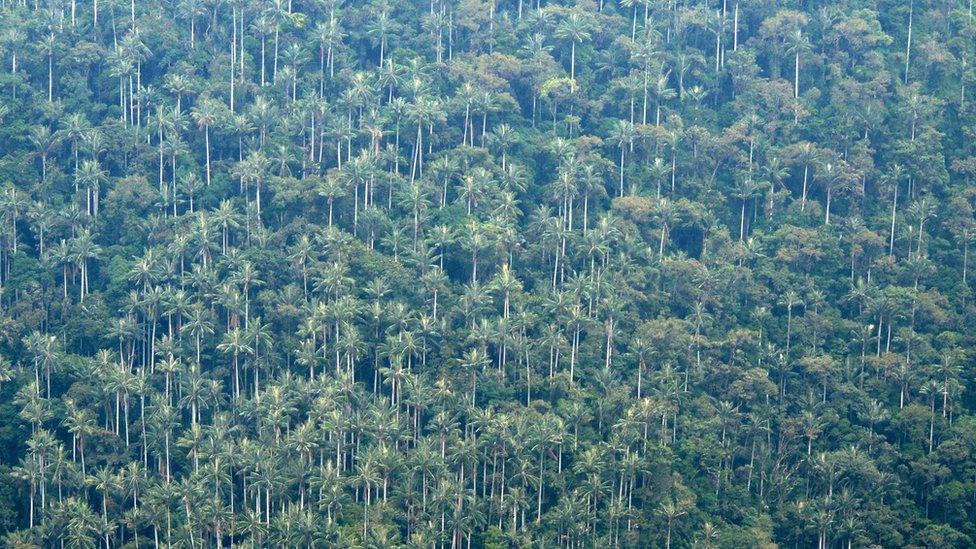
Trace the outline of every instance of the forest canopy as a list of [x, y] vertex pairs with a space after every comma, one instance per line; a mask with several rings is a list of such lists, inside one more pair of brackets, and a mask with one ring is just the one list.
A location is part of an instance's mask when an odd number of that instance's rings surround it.
[[976, 240], [976, 25], [972, 3], [955, 0], [161, 0], [0, 0], [0, 415], [0, 537], [11, 548], [266, 547], [702, 547], [971, 547], [976, 545], [976, 327], [970, 247]]

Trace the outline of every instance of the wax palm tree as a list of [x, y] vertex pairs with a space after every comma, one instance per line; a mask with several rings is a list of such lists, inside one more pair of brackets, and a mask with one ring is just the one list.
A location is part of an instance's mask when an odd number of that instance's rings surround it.
[[793, 154], [793, 161], [803, 167], [803, 173], [801, 197], [801, 212], [805, 210], [807, 196], [810, 168], [820, 161], [822, 153], [815, 145], [809, 142], [801, 142], [794, 147]]
[[80, 145], [86, 133], [91, 131], [91, 125], [83, 113], [72, 113], [65, 117], [61, 127], [58, 131], [62, 138], [70, 142], [72, 156], [74, 160], [74, 169], [77, 170], [79, 166], [79, 153]]
[[120, 483], [112, 468], [108, 466], [104, 466], [97, 469], [93, 475], [86, 477], [85, 484], [91, 486], [101, 494], [102, 508], [102, 521], [105, 546], [110, 547], [109, 541], [110, 527], [108, 515], [108, 505], [113, 494], [120, 489]]
[[651, 93], [655, 99], [655, 127], [659, 127], [661, 122], [662, 103], [671, 100], [677, 96], [677, 92], [670, 88], [669, 84], [670, 72], [666, 71], [660, 74], [654, 84], [650, 89]]
[[89, 411], [83, 408], [79, 408], [74, 401], [69, 399], [65, 401], [66, 414], [63, 423], [64, 427], [72, 434], [72, 458], [74, 462], [76, 456], [80, 457], [81, 471], [84, 476], [86, 474], [85, 445], [86, 440], [96, 432], [95, 422]]
[[571, 45], [571, 66], [570, 77], [574, 93], [576, 88], [576, 47], [577, 43], [581, 44], [591, 39], [590, 25], [580, 11], [573, 11], [558, 23], [554, 31], [554, 36], [557, 38], [570, 41]]
[[637, 131], [633, 123], [625, 120], [619, 120], [615, 122], [610, 138], [617, 146], [620, 152], [619, 159], [619, 177], [618, 196], [623, 196], [625, 183], [625, 160], [627, 151], [632, 151], [634, 142], [637, 137]]
[[239, 179], [242, 191], [246, 193], [250, 185], [253, 184], [255, 188], [255, 202], [258, 214], [261, 212], [261, 190], [263, 182], [266, 180], [270, 162], [264, 154], [259, 151], [252, 151], [245, 159], [237, 164], [232, 172]]
[[937, 205], [930, 196], [926, 195], [915, 201], [908, 207], [908, 215], [918, 223], [917, 254], [923, 254], [923, 237], [925, 233], [925, 223], [929, 220], [937, 217], [938, 211]]
[[[219, 205], [211, 214], [213, 222], [220, 226], [222, 235], [221, 246], [221, 253], [226, 255], [228, 247], [230, 243], [231, 230], [240, 227], [240, 215], [236, 210], [232, 202], [228, 200], [222, 200]], [[201, 216], [201, 221], [207, 218]]]
[[85, 500], [70, 496], [60, 503], [59, 508], [52, 513], [56, 515], [63, 513], [67, 519], [65, 537], [64, 535], [65, 546], [73, 549], [90, 548], [96, 546], [96, 541], [99, 530], [99, 522], [96, 515]]
[[740, 201], [740, 219], [739, 242], [744, 241], [745, 235], [746, 207], [748, 202], [758, 196], [763, 187], [747, 174], [742, 174], [737, 179], [737, 183], [732, 192], [732, 197]]
[[47, 164], [49, 156], [53, 153], [60, 140], [61, 136], [57, 132], [53, 132], [47, 125], [38, 125], [32, 127], [29, 133], [28, 138], [34, 149], [32, 155], [41, 159], [41, 182], [45, 183], [47, 179]]
[[85, 160], [78, 169], [75, 174], [77, 186], [83, 186], [86, 190], [86, 212], [90, 215], [94, 217], [98, 215], [98, 209], [101, 184], [107, 181], [107, 172], [100, 167], [98, 160]]
[[789, 172], [785, 164], [781, 158], [777, 156], [773, 156], [767, 160], [766, 164], [762, 167], [762, 174], [763, 180], [768, 182], [768, 196], [767, 215], [770, 219], [773, 214], [773, 198], [778, 189], [783, 188], [785, 179], [789, 176]]
[[369, 521], [369, 509], [372, 502], [372, 491], [381, 481], [377, 470], [375, 461], [367, 459], [362, 461], [357, 465], [355, 476], [357, 483], [361, 484], [362, 488], [364, 504], [363, 525], [363, 534], [365, 537]]
[[[779, 303], [785, 307], [787, 312], [787, 328], [785, 354], [785, 360], [789, 361], [792, 337], [793, 311], [795, 307], [804, 305], [798, 292], [792, 289], [788, 289], [785, 293]], [[781, 379], [780, 387], [781, 397], [785, 392], [785, 378]]]
[[317, 190], [320, 196], [325, 197], [328, 207], [328, 225], [330, 228], [333, 224], [333, 210], [335, 201], [345, 196], [345, 189], [339, 177], [334, 174], [330, 174], [321, 179]]
[[80, 232], [77, 237], [74, 238], [68, 243], [80, 272], [81, 283], [79, 288], [80, 294], [80, 300], [82, 303], [89, 292], [89, 262], [97, 258], [101, 255], [102, 247], [95, 243], [94, 238], [90, 230], [86, 228]]
[[204, 97], [199, 100], [191, 110], [191, 114], [198, 127], [203, 130], [205, 139], [204, 147], [205, 151], [206, 183], [208, 187], [211, 182], [211, 156], [210, 129], [216, 122], [222, 106], [214, 99], [208, 97]]
[[800, 62], [801, 54], [809, 50], [811, 46], [807, 36], [803, 33], [801, 28], [797, 27], [790, 32], [786, 39], [786, 53], [794, 53], [794, 99], [800, 98], [800, 87], [799, 83], [800, 73]]
[[655, 205], [654, 212], [655, 219], [661, 227], [658, 250], [658, 256], [663, 257], [666, 239], [672, 226], [680, 222], [680, 212], [674, 203], [666, 198], [660, 198]]
[[815, 176], [815, 180], [819, 182], [826, 190], [825, 221], [826, 226], [830, 224], [831, 201], [834, 192], [848, 189], [851, 183], [850, 176], [846, 171], [846, 166], [838, 165], [828, 161]]
[[247, 342], [246, 334], [239, 327], [234, 327], [225, 334], [222, 342], [218, 344], [217, 349], [222, 352], [231, 354], [233, 358], [233, 377], [234, 395], [235, 399], [240, 397], [241, 391], [239, 365], [240, 355], [250, 355], [254, 350]]
[[686, 513], [681, 503], [676, 500], [672, 499], [662, 503], [659, 508], [658, 512], [664, 519], [667, 525], [666, 531], [665, 548], [670, 549], [672, 537], [672, 530], [675, 522]]
[[387, 9], [382, 9], [371, 18], [366, 33], [374, 43], [378, 45], [380, 50], [378, 66], [383, 68], [386, 58], [387, 44], [389, 38], [393, 32], [395, 24]]
[[503, 123], [493, 129], [489, 136], [489, 144], [498, 149], [501, 154], [501, 166], [503, 171], [507, 168], [507, 155], [509, 151], [519, 138], [519, 133], [509, 125]]
[[214, 327], [207, 310], [203, 307], [199, 305], [192, 305], [189, 309], [187, 316], [180, 329], [181, 332], [185, 332], [194, 338], [195, 354], [196, 360], [193, 368], [200, 368], [202, 365], [201, 359], [202, 355], [202, 342], [204, 337], [214, 333]]

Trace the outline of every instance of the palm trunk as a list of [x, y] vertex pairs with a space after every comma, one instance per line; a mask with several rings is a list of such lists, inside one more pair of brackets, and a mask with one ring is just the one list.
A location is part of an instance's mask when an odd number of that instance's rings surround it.
[[799, 98], [799, 69], [800, 57], [799, 46], [797, 46], [795, 54], [794, 81], [794, 98], [797, 99]]
[[801, 212], [805, 211], [805, 207], [807, 195], [808, 184], [809, 164], [804, 165], [803, 179], [801, 201]]
[[890, 226], [889, 251], [889, 255], [893, 257], [893, 251], [895, 234], [896, 220], [896, 212], [898, 197], [898, 182], [896, 181], [894, 186], [894, 190], [892, 206], [890, 218], [891, 221]]
[[913, 25], [913, 20], [914, 0], [910, 1], [908, 27], [907, 38], [904, 81], [906, 86], [909, 80], [909, 76], [911, 53], [911, 49]]
[[828, 185], [827, 190], [826, 203], [825, 224], [828, 225], [830, 224], [830, 212], [832, 191], [832, 187]]
[[206, 159], [206, 183], [208, 187], [211, 182], [211, 150], [210, 143], [209, 124], [205, 128], [205, 137]]

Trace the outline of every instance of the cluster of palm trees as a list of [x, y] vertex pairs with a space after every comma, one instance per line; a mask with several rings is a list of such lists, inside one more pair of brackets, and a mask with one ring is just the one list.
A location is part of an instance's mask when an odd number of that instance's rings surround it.
[[[649, 476], [671, 434], [656, 431], [648, 399], [632, 405], [615, 425], [601, 420], [599, 428], [613, 442], [593, 445], [579, 431], [592, 421], [581, 401], [557, 412], [526, 409], [515, 413], [468, 405], [463, 390], [454, 391], [446, 378], [427, 383], [422, 375], [389, 366], [382, 374], [391, 398], [372, 393], [346, 373], [319, 375], [310, 379], [285, 371], [253, 395], [227, 396], [220, 383], [175, 360], [161, 360], [152, 372], [144, 368], [128, 374], [125, 365], [103, 362], [112, 356], [106, 350], [81, 373], [103, 391], [97, 397], [110, 409], [100, 426], [95, 415], [66, 397], [58, 404], [42, 395], [35, 381], [17, 395], [24, 419], [33, 424], [28, 455], [15, 471], [30, 487], [30, 525], [42, 539], [78, 539], [72, 543], [88, 544], [98, 537], [107, 547], [146, 536], [158, 543], [221, 544], [249, 541], [282, 545], [336, 542], [345, 532], [341, 525], [360, 522], [349, 513], [361, 512], [362, 541], [381, 545], [393, 520], [407, 528], [402, 539], [419, 546], [436, 542], [463, 543], [492, 523], [517, 543], [545, 524], [552, 524], [553, 542], [568, 543], [592, 536], [599, 527], [616, 541], [638, 529], [640, 510], [652, 497]], [[104, 450], [98, 451], [100, 465], [86, 464], [86, 445], [108, 437], [132, 451], [135, 460], [116, 466], [104, 462]], [[47, 427], [52, 406], [65, 406], [62, 428], [72, 435], [70, 452]], [[221, 347], [230, 352], [249, 352], [230, 332]], [[620, 408], [627, 400], [616, 386], [604, 388]], [[129, 423], [143, 431], [130, 442]], [[569, 478], [580, 478], [578, 488], [567, 488]], [[99, 501], [100, 509], [94, 512], [86, 501]]]
[[[720, 539], [781, 540], [824, 546], [903, 542], [883, 530], [938, 524], [969, 535], [950, 488], [971, 478], [970, 446], [968, 245], [976, 234], [972, 194], [945, 170], [967, 176], [969, 146], [940, 144], [946, 126], [962, 136], [962, 123], [939, 114], [942, 88], [865, 81], [864, 72], [882, 72], [863, 44], [889, 56], [877, 14], [826, 8], [817, 14], [730, 2], [697, 6], [641, 1], [568, 6], [560, 2], [416, 2], [188, 1], [170, 5], [0, 5], [5, 76], [0, 97], [0, 171], [0, 352], [0, 383], [25, 439], [12, 474], [23, 498], [11, 546], [236, 545], [509, 546], [714, 546]], [[938, 60], [917, 60], [913, 70], [945, 76]], [[851, 28], [877, 29], [860, 41], [837, 38]]]

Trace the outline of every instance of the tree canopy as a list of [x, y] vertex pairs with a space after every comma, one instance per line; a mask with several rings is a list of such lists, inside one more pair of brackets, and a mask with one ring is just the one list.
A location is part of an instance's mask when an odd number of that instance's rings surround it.
[[976, 324], [969, 246], [976, 241], [976, 25], [971, 2], [922, 0], [803, 2], [739, 0], [129, 0], [0, 0], [0, 414], [0, 531], [8, 547], [670, 547], [970, 547], [976, 544]]

